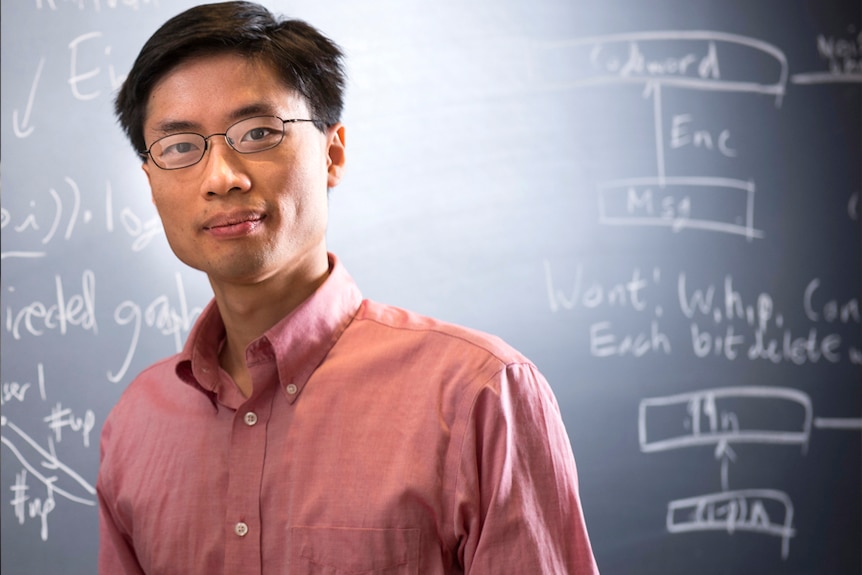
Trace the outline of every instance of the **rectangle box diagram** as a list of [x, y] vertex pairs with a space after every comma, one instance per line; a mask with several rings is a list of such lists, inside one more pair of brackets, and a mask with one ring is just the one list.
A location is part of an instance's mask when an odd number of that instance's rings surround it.
[[611, 181], [598, 184], [599, 222], [605, 225], [632, 226], [662, 226], [678, 231], [685, 229], [696, 229], [744, 236], [749, 239], [763, 237], [763, 232], [754, 228], [754, 202], [755, 186], [753, 182], [728, 178], [708, 177], [664, 177], [660, 178], [635, 178]]
[[701, 531], [725, 531], [730, 534], [736, 531], [744, 531], [779, 537], [782, 541], [782, 558], [786, 559], [789, 553], [789, 540], [796, 534], [793, 525], [793, 503], [784, 492], [768, 489], [746, 489], [748, 490], [727, 491], [671, 501], [668, 505], [666, 527], [669, 533], [679, 533]]
[[796, 444], [807, 447], [812, 424], [812, 405], [808, 395], [797, 390], [785, 388], [751, 387], [728, 387], [661, 397], [643, 399], [639, 406], [638, 431], [641, 451], [647, 453], [696, 446], [741, 443]]
[[541, 89], [565, 89], [608, 84], [650, 84], [710, 91], [741, 92], [773, 95], [780, 104], [788, 82], [788, 66], [785, 54], [773, 45], [754, 38], [722, 32], [693, 30], [679, 31], [652, 31], [537, 42], [531, 46], [531, 83]]

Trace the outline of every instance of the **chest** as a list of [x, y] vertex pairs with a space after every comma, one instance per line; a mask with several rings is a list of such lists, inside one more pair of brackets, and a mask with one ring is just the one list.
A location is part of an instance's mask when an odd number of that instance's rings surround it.
[[[149, 431], [140, 437], [142, 455], [123, 483], [120, 498], [134, 524], [136, 552], [159, 573], [193, 560], [185, 572], [199, 572], [203, 564], [211, 573], [219, 572], [233, 560], [248, 565], [284, 566], [271, 572], [283, 573], [301, 557], [339, 557], [345, 553], [344, 561], [357, 561], [356, 556], [392, 557], [403, 563], [418, 555], [420, 542], [427, 547], [422, 556], [447, 556], [449, 552], [438, 534], [446, 530], [445, 519], [452, 504], [443, 490], [446, 461], [454, 449], [447, 429], [432, 410], [422, 413], [370, 400], [351, 401], [350, 394], [307, 393], [297, 402], [276, 394], [270, 402], [250, 403], [235, 412], [225, 409], [205, 415], [169, 417], [149, 425]], [[164, 542], [174, 540], [195, 551], [193, 557]], [[352, 551], [333, 554], [332, 546]]]

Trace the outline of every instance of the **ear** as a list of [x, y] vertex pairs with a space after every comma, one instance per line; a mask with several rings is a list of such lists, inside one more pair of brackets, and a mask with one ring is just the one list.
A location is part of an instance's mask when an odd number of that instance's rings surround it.
[[327, 166], [328, 177], [327, 186], [329, 189], [335, 186], [341, 181], [343, 174], [346, 160], [345, 153], [345, 129], [343, 125], [339, 123], [329, 128], [328, 133]]
[[151, 167], [148, 161], [145, 159], [141, 166], [147, 177], [148, 183], [151, 190], [151, 200], [155, 205], [155, 201], [152, 195], [152, 183], [150, 171]]

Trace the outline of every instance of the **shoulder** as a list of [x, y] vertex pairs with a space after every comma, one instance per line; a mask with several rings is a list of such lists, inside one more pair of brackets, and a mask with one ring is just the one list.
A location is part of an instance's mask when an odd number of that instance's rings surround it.
[[402, 385], [397, 382], [414, 382], [413, 388], [421, 387], [432, 393], [440, 393], [443, 401], [457, 399], [469, 403], [484, 389], [496, 395], [515, 393], [535, 394], [546, 383], [534, 364], [519, 351], [498, 336], [423, 315], [397, 307], [365, 300], [330, 356], [336, 365], [360, 377]]
[[383, 304], [369, 300], [364, 300], [354, 319], [354, 326], [382, 338], [396, 338], [404, 342], [411, 342], [415, 345], [422, 346], [435, 353], [442, 351], [485, 358], [498, 361], [501, 367], [512, 364], [531, 364], [529, 360], [517, 350], [496, 335], [430, 317], [394, 306]]
[[[133, 427], [144, 418], [160, 413], [165, 405], [186, 404], [187, 391], [193, 391], [190, 386], [182, 384], [177, 372], [177, 366], [184, 359], [181, 353], [157, 361], [144, 369], [128, 384], [106, 418], [105, 428], [122, 428]], [[195, 392], [191, 397], [202, 394]]]
[[178, 379], [177, 372], [177, 366], [184, 357], [184, 354], [179, 353], [156, 361], [148, 366], [138, 373], [123, 392], [123, 396], [132, 395], [154, 391], [153, 386], [158, 386], [169, 381], [174, 381]]

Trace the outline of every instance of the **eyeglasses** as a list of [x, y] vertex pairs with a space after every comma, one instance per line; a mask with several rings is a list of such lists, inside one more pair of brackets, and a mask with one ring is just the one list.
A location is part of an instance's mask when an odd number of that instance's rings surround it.
[[149, 156], [157, 167], [166, 170], [180, 169], [194, 165], [201, 161], [208, 147], [210, 139], [216, 136], [223, 136], [227, 144], [238, 153], [249, 154], [264, 151], [278, 146], [284, 138], [285, 124], [301, 122], [317, 122], [309, 119], [283, 119], [273, 116], [257, 116], [242, 120], [230, 126], [225, 133], [218, 133], [205, 136], [190, 132], [171, 134], [157, 140], [146, 150], [139, 153], [143, 156]]

